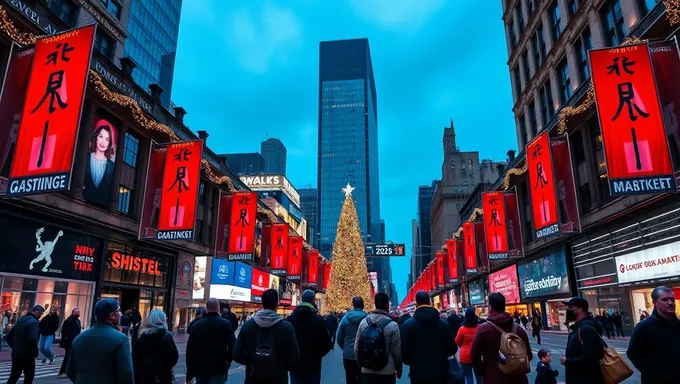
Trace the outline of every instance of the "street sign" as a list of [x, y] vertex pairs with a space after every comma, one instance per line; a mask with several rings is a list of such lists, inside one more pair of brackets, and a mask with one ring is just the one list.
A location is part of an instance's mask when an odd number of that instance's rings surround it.
[[405, 244], [365, 244], [365, 254], [367, 257], [376, 256], [405, 256]]

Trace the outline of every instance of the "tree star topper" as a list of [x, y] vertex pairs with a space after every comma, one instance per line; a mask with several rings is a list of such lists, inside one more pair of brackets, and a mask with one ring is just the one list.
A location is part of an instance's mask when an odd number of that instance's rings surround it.
[[353, 191], [355, 188], [353, 187], [348, 183], [342, 190], [345, 194], [346, 197], [351, 197], [351, 195]]

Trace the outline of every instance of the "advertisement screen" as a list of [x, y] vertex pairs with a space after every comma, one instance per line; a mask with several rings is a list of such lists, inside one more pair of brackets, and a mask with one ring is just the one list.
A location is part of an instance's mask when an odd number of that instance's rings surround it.
[[518, 264], [518, 271], [520, 282], [520, 287], [522, 299], [545, 296], [549, 295], [562, 294], [568, 295], [570, 290], [565, 253], [562, 249], [561, 251], [557, 252], [525, 264]]
[[557, 198], [550, 143], [548, 132], [543, 132], [528, 144], [526, 149], [527, 157], [527, 163], [530, 185], [531, 202], [536, 240], [551, 235], [558, 234], [560, 230], [559, 223]]
[[112, 123], [102, 118], [95, 116], [95, 123], [93, 127], [90, 139], [86, 142], [87, 150], [87, 154], [85, 166], [85, 172], [83, 184], [83, 197], [90, 203], [106, 206], [111, 202], [111, 194], [114, 188], [113, 181], [116, 157], [116, 145], [118, 137], [118, 130]]
[[289, 252], [287, 268], [287, 278], [291, 280], [301, 280], [302, 263], [303, 245], [303, 241], [302, 237], [298, 236], [289, 236]]
[[238, 287], [230, 285], [212, 284], [210, 286], [210, 296], [218, 299], [247, 302], [251, 300], [251, 290], [246, 288]]
[[504, 192], [482, 192], [482, 201], [484, 224], [488, 256], [490, 260], [504, 259], [508, 259], [508, 250], [507, 227], [505, 209], [504, 196]]
[[479, 280], [472, 281], [468, 283], [468, 288], [469, 300], [471, 305], [481, 305], [485, 304], [485, 295], [484, 288], [483, 279], [477, 279]]
[[235, 262], [235, 272], [234, 285], [238, 287], [244, 288], [251, 289], [252, 281], [253, 268], [249, 265], [241, 262]]
[[211, 278], [210, 283], [220, 285], [234, 285], [234, 262], [230, 262], [223, 259], [213, 258], [212, 263], [211, 274]]
[[680, 242], [672, 243], [623, 255], [615, 258], [619, 283], [632, 283], [640, 281], [647, 281], [672, 277], [680, 274], [680, 246]]
[[193, 286], [192, 299], [201, 300], [205, 299], [206, 270], [207, 266], [207, 257], [200, 256], [195, 258], [194, 267], [194, 279]]
[[504, 295], [507, 304], [516, 304], [520, 302], [520, 295], [518, 285], [518, 279], [516, 266], [514, 265], [493, 273], [488, 276], [489, 286], [489, 293], [500, 293]]
[[252, 269], [252, 274], [251, 295], [252, 301], [260, 302], [262, 293], [269, 288], [270, 274], [255, 268]]

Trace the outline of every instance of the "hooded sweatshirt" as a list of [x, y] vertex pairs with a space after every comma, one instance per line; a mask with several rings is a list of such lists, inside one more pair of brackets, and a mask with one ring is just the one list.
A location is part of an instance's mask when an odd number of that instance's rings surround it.
[[[402, 365], [401, 346], [399, 326], [395, 321], [390, 321], [383, 329], [383, 333], [386, 349], [388, 353], [388, 362], [385, 367], [379, 370], [373, 370], [362, 367], [362, 373], [381, 375], [393, 375], [397, 372], [402, 372]], [[355, 354], [358, 353], [359, 339], [369, 324], [379, 324], [386, 320], [391, 320], [387, 312], [381, 310], [377, 310], [361, 321], [355, 338], [354, 349]]]
[[343, 351], [343, 359], [352, 360], [356, 360], [357, 358], [354, 349], [355, 340], [359, 325], [363, 319], [367, 317], [367, 313], [362, 310], [364, 309], [354, 309], [347, 312], [345, 316], [343, 317], [337, 332], [336, 339], [338, 345]]

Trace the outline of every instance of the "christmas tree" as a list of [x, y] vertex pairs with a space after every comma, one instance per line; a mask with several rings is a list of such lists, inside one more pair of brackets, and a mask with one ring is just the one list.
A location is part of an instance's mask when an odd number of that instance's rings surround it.
[[333, 246], [332, 257], [332, 266], [323, 311], [324, 313], [335, 312], [342, 312], [352, 307], [351, 299], [355, 296], [362, 296], [366, 310], [373, 310], [374, 306], [371, 294], [371, 289], [366, 264], [365, 250], [361, 235], [357, 212], [351, 193], [354, 189], [348, 184], [343, 190], [345, 194], [345, 198], [338, 223], [335, 242]]

